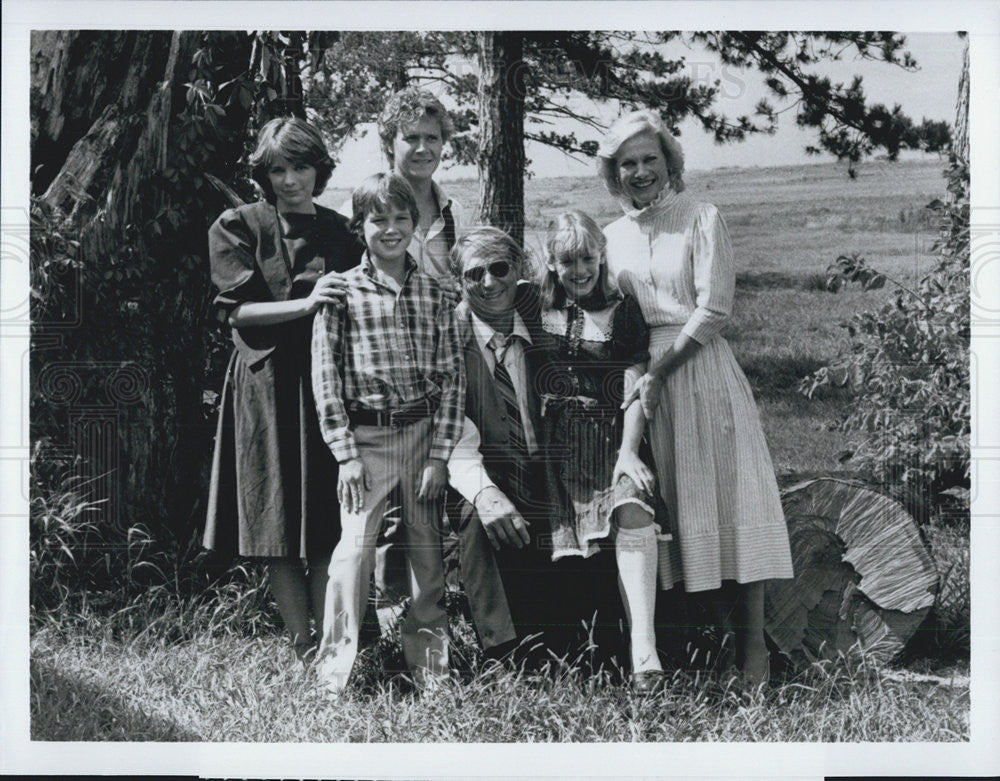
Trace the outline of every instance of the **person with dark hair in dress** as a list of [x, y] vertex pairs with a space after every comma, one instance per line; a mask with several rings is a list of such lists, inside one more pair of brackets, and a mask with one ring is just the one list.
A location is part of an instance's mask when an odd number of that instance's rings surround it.
[[315, 643], [310, 616], [320, 633], [329, 558], [340, 535], [336, 462], [322, 438], [312, 395], [310, 349], [313, 316], [322, 304], [338, 302], [344, 284], [337, 273], [357, 265], [364, 248], [348, 228], [346, 218], [313, 202], [331, 176], [333, 164], [318, 129], [298, 118], [276, 118], [262, 128], [249, 164], [267, 200], [226, 210], [209, 229], [209, 244], [212, 280], [219, 292], [214, 301], [220, 317], [231, 325], [235, 349], [226, 372], [213, 461], [204, 545], [219, 552], [266, 561], [270, 588], [299, 659], [306, 659]]

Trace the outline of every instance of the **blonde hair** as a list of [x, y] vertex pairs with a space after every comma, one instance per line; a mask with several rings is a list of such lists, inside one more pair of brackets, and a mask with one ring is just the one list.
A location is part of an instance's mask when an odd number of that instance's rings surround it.
[[465, 260], [471, 256], [486, 258], [490, 261], [505, 260], [512, 262], [519, 279], [523, 276], [526, 257], [520, 246], [505, 231], [492, 226], [480, 226], [472, 229], [459, 238], [452, 250], [450, 257], [452, 275], [461, 282]]
[[540, 294], [543, 308], [562, 308], [566, 304], [567, 293], [559, 281], [557, 272], [550, 268], [564, 258], [574, 258], [582, 254], [591, 253], [599, 256], [601, 264], [596, 285], [589, 297], [589, 308], [602, 309], [620, 295], [610, 280], [606, 255], [606, 238], [596, 222], [587, 214], [578, 210], [572, 210], [557, 216], [549, 226], [545, 247], [545, 262], [541, 271]]
[[669, 187], [679, 194], [685, 187], [682, 176], [684, 168], [684, 160], [683, 151], [680, 144], [669, 131], [658, 114], [651, 110], [636, 110], [617, 119], [608, 130], [598, 149], [598, 173], [603, 180], [607, 189], [613, 196], [620, 197], [624, 194], [617, 170], [617, 156], [623, 144], [630, 139], [644, 132], [651, 132], [657, 137], [666, 162], [669, 174]]

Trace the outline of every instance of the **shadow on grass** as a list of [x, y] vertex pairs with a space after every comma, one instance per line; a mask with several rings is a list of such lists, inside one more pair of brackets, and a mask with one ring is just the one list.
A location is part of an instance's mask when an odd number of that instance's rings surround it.
[[826, 289], [826, 274], [818, 272], [795, 273], [782, 271], [751, 271], [737, 274], [736, 285], [737, 291], [742, 292], [785, 289], [824, 292], [832, 292]]
[[[809, 399], [798, 391], [800, 380], [821, 368], [826, 362], [814, 356], [790, 355], [757, 354], [740, 357], [740, 364], [757, 398], [775, 398], [780, 397], [801, 399], [808, 404]], [[850, 393], [842, 389], [825, 387], [819, 389], [813, 398], [831, 400], [849, 400]]]
[[203, 740], [200, 736], [185, 730], [166, 719], [145, 713], [119, 695], [91, 682], [69, 678], [49, 665], [32, 659], [30, 663], [31, 695], [31, 739], [38, 741], [137, 741], [186, 742]]

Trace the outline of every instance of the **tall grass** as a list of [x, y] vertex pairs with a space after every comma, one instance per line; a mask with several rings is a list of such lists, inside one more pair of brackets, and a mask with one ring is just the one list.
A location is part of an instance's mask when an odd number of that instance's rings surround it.
[[607, 674], [583, 675], [578, 668], [556, 659], [543, 671], [531, 674], [495, 665], [471, 668], [475, 675], [455, 676], [438, 689], [418, 695], [399, 678], [384, 674], [358, 683], [344, 698], [331, 703], [310, 673], [297, 673], [290, 649], [274, 633], [250, 638], [202, 634], [184, 642], [119, 641], [98, 620], [68, 633], [53, 624], [40, 628], [33, 641], [32, 680], [32, 738], [36, 740], [176, 740], [278, 742], [382, 741], [491, 742], [774, 741], [957, 741], [969, 739], [968, 681], [900, 681], [854, 652], [772, 682], [770, 688], [745, 692], [734, 680], [706, 671], [677, 670], [662, 694], [644, 698], [612, 682]]

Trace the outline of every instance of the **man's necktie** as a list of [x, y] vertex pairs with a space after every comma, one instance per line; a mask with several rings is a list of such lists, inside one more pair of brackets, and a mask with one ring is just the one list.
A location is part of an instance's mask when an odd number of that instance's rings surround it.
[[504, 363], [504, 358], [515, 337], [504, 338], [498, 334], [494, 339], [494, 352], [496, 359], [494, 373], [497, 389], [505, 404], [509, 445], [515, 456], [511, 474], [515, 482], [515, 489], [519, 496], [524, 497], [529, 495], [528, 464], [529, 453], [516, 392], [510, 375]]

